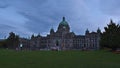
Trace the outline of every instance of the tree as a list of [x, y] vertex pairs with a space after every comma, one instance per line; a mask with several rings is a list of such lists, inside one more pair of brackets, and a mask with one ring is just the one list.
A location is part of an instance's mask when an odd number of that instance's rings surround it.
[[11, 32], [10, 31], [9, 36], [7, 39], [7, 44], [8, 48], [12, 48], [13, 49], [17, 47], [18, 47], [19, 43], [19, 36], [17, 35], [14, 34], [16, 33]]
[[7, 48], [6, 42], [6, 38], [5, 40], [1, 40], [0, 43], [0, 48]]
[[116, 24], [111, 20], [109, 24], [108, 23], [107, 27], [104, 27], [105, 31], [102, 33], [101, 42], [100, 43], [102, 47], [108, 47], [112, 49], [113, 50], [115, 50], [120, 47], [120, 43], [119, 45], [120, 41], [120, 35], [119, 37], [120, 33], [120, 25], [118, 24]]

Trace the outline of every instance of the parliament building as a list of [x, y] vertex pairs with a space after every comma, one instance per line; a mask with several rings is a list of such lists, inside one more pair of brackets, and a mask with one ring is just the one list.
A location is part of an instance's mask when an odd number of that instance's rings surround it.
[[25, 39], [21, 38], [20, 41], [23, 46], [23, 48], [36, 50], [43, 49], [50, 49], [48, 50], [52, 49], [67, 50], [79, 49], [80, 50], [84, 49], [89, 50], [96, 50], [100, 48], [99, 43], [100, 39], [101, 31], [98, 27], [98, 30], [95, 32], [89, 32], [88, 28], [85, 33], [85, 35], [77, 35], [73, 32], [70, 32], [70, 27], [68, 23], [65, 19], [65, 18], [64, 16], [61, 22], [60, 22], [56, 31], [55, 32], [53, 28], [50, 29], [50, 34], [49, 34], [46, 36], [42, 36], [40, 35], [36, 36], [32, 35], [31, 39], [27, 40], [29, 39]]

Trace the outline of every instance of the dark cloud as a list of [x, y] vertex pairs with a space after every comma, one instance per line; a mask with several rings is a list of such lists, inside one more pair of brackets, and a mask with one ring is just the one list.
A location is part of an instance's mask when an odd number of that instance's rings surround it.
[[[54, 26], [58, 26], [58, 25], [61, 20], [63, 16], [65, 16], [69, 17], [71, 13], [72, 16], [72, 9], [70, 9], [70, 4], [65, 4], [70, 1], [65, 2], [67, 1], [58, 1], [58, 2], [54, 0], [55, 1], [47, 1], [43, 3], [45, 4], [36, 4], [36, 2], [33, 2], [34, 5], [34, 3], [37, 5], [35, 5], [28, 9], [28, 10], [31, 9], [31, 11], [21, 11], [20, 14], [21, 14], [27, 18], [28, 19], [30, 20], [26, 22], [25, 27], [29, 29], [31, 31], [36, 33], [41, 32], [48, 32], [50, 28]], [[35, 9], [33, 9], [33, 7], [38, 7]], [[47, 28], [44, 28], [45, 27]]]
[[[88, 28], [91, 31], [96, 31], [98, 27], [102, 28], [102, 30], [108, 21], [109, 21], [110, 17], [115, 18], [113, 19], [118, 20], [118, 16], [120, 13], [119, 9], [120, 10], [119, 6], [120, 2], [117, 0], [0, 0], [0, 24], [2, 24], [0, 27], [2, 27], [0, 30], [0, 31], [2, 34], [4, 30], [5, 32], [5, 36], [10, 31], [13, 31], [22, 36], [29, 36], [34, 33], [35, 34], [41, 33], [42, 35], [46, 35], [52, 27], [56, 30], [58, 26], [58, 25], [61, 21], [63, 16], [67, 17], [66, 18], [66, 19], [70, 25], [71, 29], [71, 31], [73, 31], [77, 34], [84, 34], [86, 29]], [[9, 31], [5, 31], [8, 29]]]

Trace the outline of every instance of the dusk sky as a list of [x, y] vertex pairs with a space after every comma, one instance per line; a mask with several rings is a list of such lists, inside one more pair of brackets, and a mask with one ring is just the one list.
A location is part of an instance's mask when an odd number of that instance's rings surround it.
[[99, 28], [98, 27], [103, 31], [105, 26], [109, 23], [110, 19], [113, 19], [114, 22], [119, 23], [120, 21], [120, 0], [0, 0], [0, 38], [4, 38], [4, 37], [9, 35], [9, 32], [14, 32], [22, 37], [26, 37], [27, 38], [31, 36], [33, 34], [37, 35], [39, 33], [42, 35], [47, 35], [52, 27], [56, 30], [59, 24], [62, 20], [62, 17], [65, 16], [66, 18], [66, 20], [69, 24], [71, 28], [71, 31], [76, 32], [74, 33], [78, 35], [80, 34], [84, 34], [86, 29], [88, 28], [91, 31], [95, 31]]

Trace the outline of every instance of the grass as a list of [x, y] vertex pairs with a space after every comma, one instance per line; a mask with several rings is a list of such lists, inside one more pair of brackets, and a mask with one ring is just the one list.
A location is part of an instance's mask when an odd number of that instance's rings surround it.
[[109, 52], [101, 50], [102, 51], [21, 51], [7, 50], [1, 49], [0, 52], [0, 68], [120, 68], [120, 54], [116, 54]]

